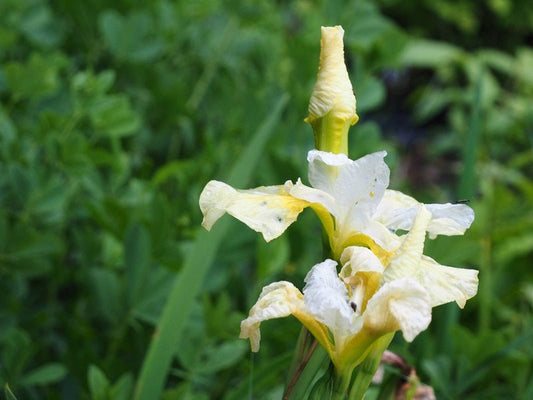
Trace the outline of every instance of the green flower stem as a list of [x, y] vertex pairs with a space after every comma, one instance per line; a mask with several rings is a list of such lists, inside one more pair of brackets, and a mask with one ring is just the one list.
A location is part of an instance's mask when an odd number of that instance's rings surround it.
[[315, 120], [311, 124], [314, 132], [315, 142], [315, 148], [318, 150], [339, 154], [348, 154], [348, 132], [352, 124], [352, 121], [341, 118], [333, 112], [331, 112]]
[[349, 400], [362, 400], [380, 364], [383, 352], [387, 349], [394, 336], [394, 333], [389, 333], [376, 340], [373, 345], [368, 355], [356, 370], [356, 375], [348, 397]]
[[333, 383], [333, 388], [331, 398], [333, 400], [346, 400], [348, 391], [350, 383], [352, 371], [341, 376], [335, 374], [335, 379]]

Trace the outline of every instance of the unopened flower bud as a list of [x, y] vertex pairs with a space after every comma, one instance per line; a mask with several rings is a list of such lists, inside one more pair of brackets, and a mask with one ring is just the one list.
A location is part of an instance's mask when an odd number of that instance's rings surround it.
[[322, 27], [321, 51], [319, 68], [317, 80], [310, 101], [308, 110], [310, 115], [304, 120], [312, 125], [315, 135], [315, 145], [316, 149], [329, 152], [347, 154], [348, 148], [348, 131], [351, 125], [355, 124], [359, 119], [356, 113], [356, 101], [344, 60], [343, 38], [344, 30], [340, 25], [333, 27]]

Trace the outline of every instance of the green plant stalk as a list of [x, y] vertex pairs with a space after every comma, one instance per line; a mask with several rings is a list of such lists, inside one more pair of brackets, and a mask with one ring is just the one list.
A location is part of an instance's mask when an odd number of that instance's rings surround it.
[[359, 400], [363, 399], [366, 392], [371, 383], [374, 376], [380, 364], [383, 352], [387, 349], [394, 336], [394, 332], [385, 335], [375, 341], [368, 355], [356, 370], [356, 374], [348, 397], [349, 400]]
[[[135, 388], [134, 399], [139, 400], [151, 400], [160, 398], [172, 359], [192, 310], [194, 301], [201, 289], [209, 268], [216, 255], [217, 250], [227, 231], [229, 220], [223, 219], [215, 226], [211, 232], [201, 231], [195, 241], [192, 249], [185, 260], [180, 273], [174, 284], [154, 333]], [[288, 95], [283, 95], [274, 105], [271, 112], [258, 128], [251, 141], [233, 167], [227, 181], [232, 186], [245, 186], [251, 177], [256, 163], [267, 141], [280, 119], [280, 115], [288, 101]]]
[[330, 112], [322, 117], [317, 119], [311, 123], [314, 132], [315, 144], [316, 149], [337, 154], [348, 154], [348, 135], [351, 125], [351, 121], [340, 118], [333, 112]]
[[321, 377], [320, 372], [325, 370], [330, 361], [327, 353], [323, 347], [319, 345], [316, 345], [309, 357], [302, 369], [299, 373], [298, 378], [293, 385], [288, 387], [283, 397], [283, 400], [308, 400], [309, 398], [310, 392], [317, 381]]

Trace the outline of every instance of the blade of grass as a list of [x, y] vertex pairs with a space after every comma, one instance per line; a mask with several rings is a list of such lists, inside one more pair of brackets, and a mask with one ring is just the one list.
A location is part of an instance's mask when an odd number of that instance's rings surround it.
[[[226, 233], [228, 225], [228, 219], [222, 219], [210, 232], [200, 231], [191, 251], [188, 255], [170, 293], [155, 331], [142, 367], [135, 391], [135, 400], [151, 400], [160, 398], [168, 371], [182, 332], [189, 318], [195, 298], [201, 289], [208, 270]], [[251, 141], [233, 167], [227, 180], [230, 185], [240, 187], [245, 186], [250, 179], [263, 149], [274, 128], [280, 119], [280, 115], [288, 100], [288, 95], [283, 95], [275, 104], [271, 112], [258, 128]]]

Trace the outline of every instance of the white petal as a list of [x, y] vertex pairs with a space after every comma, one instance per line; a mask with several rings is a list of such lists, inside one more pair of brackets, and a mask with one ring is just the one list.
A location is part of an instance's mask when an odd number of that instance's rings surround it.
[[445, 204], [427, 204], [426, 207], [432, 214], [433, 218], [428, 228], [428, 233], [430, 234], [430, 238], [434, 238], [435, 236], [440, 234], [445, 235], [462, 235], [471, 225], [474, 219], [474, 210], [465, 204], [455, 204], [447, 203]]
[[319, 321], [325, 324], [335, 336], [342, 336], [349, 332], [353, 318], [353, 311], [348, 304], [348, 293], [344, 283], [338, 278], [336, 267], [337, 263], [332, 260], [327, 260], [314, 266], [305, 278], [306, 285], [303, 290], [305, 302], [308, 309], [315, 317]]
[[[474, 219], [474, 213], [472, 209], [466, 205], [446, 203], [447, 204], [425, 204], [426, 208], [432, 213], [432, 219], [427, 228], [427, 230], [432, 238], [439, 234], [448, 235], [459, 235], [464, 234], [465, 230], [469, 228]], [[418, 202], [413, 198], [398, 191], [391, 190], [387, 190], [383, 198], [376, 211], [374, 218], [389, 228], [394, 229], [410, 230], [418, 211]]]
[[292, 283], [284, 281], [273, 283], [263, 288], [258, 300], [254, 306], [250, 309], [249, 317], [241, 322], [241, 329], [240, 338], [250, 338], [252, 352], [257, 352], [259, 349], [261, 335], [260, 334], [260, 326], [261, 322], [271, 319], [289, 316], [296, 311], [305, 308], [302, 294]]
[[385, 191], [383, 198], [376, 211], [374, 218], [389, 228], [394, 230], [398, 229], [409, 230], [411, 227], [418, 211], [419, 202], [413, 198], [398, 191], [389, 189]]
[[290, 193], [293, 197], [304, 200], [310, 203], [317, 203], [323, 205], [331, 214], [335, 215], [335, 199], [331, 195], [324, 191], [307, 186], [302, 183], [299, 178], [295, 185], [290, 189]]
[[429, 303], [429, 297], [425, 289], [413, 279], [407, 278], [403, 278], [398, 280], [388, 283], [379, 289], [376, 293], [369, 301], [363, 316], [364, 318], [364, 326], [382, 333], [393, 332], [397, 330], [401, 330], [405, 339], [410, 342], [421, 332], [427, 328], [431, 320], [431, 306]]
[[385, 150], [380, 152], [372, 153], [353, 161], [339, 169], [339, 176], [335, 184], [335, 192], [337, 201], [344, 206], [351, 207], [362, 202], [375, 204], [376, 209], [381, 200], [389, 183], [390, 170], [384, 161], [386, 154]]
[[477, 293], [478, 285], [478, 271], [470, 269], [456, 268], [441, 265], [431, 258], [423, 255], [417, 277], [416, 278], [427, 291], [430, 297], [432, 307], [454, 301], [462, 308], [463, 308], [467, 300], [471, 298]]
[[390, 252], [395, 250], [399, 247], [401, 243], [401, 239], [395, 234], [389, 230], [386, 226], [381, 223], [374, 220], [369, 220], [366, 224], [361, 230], [361, 233], [365, 234], [371, 238], [381, 247], [385, 250]]
[[336, 210], [334, 214], [338, 218], [338, 223], [348, 229], [355, 231], [361, 231], [378, 206], [388, 185], [390, 171], [383, 159], [387, 153], [383, 151], [367, 155], [355, 161], [350, 160], [343, 154], [334, 154], [313, 150], [308, 153], [309, 169], [309, 179], [312, 186], [328, 193], [336, 200]]
[[352, 161], [344, 154], [336, 154], [315, 150], [310, 150], [307, 157], [309, 165], [308, 177], [311, 184], [314, 188], [319, 189], [333, 196], [334, 196], [334, 192], [335, 182], [338, 176], [339, 168], [349, 165]]
[[354, 275], [358, 272], [370, 272], [383, 273], [384, 267], [374, 253], [368, 248], [356, 246], [350, 246], [344, 250], [341, 256], [340, 261], [343, 266], [339, 276], [347, 278]]
[[200, 196], [200, 207], [204, 216], [202, 224], [208, 231], [216, 221], [226, 212], [238, 219], [254, 230], [263, 234], [264, 240], [269, 241], [279, 236], [294, 222], [301, 211], [310, 204], [290, 196], [289, 191], [293, 185], [289, 180], [285, 185], [264, 187], [248, 190], [236, 190], [223, 182], [215, 181], [210, 181], [205, 187]]

